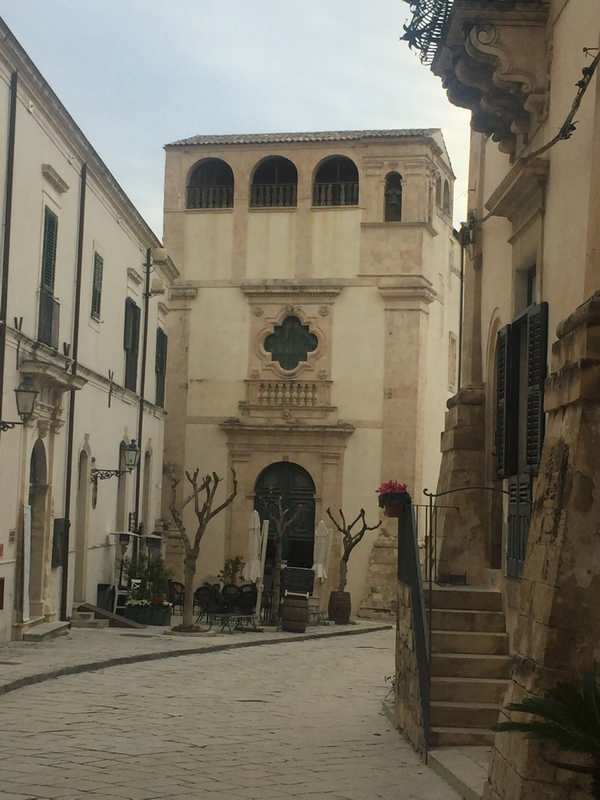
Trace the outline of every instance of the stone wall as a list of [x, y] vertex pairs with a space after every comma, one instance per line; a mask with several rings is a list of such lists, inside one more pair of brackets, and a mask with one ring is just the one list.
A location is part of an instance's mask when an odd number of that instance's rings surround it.
[[[519, 702], [530, 693], [540, 694], [560, 680], [580, 682], [581, 676], [600, 659], [600, 553], [599, 541], [600, 521], [600, 295], [599, 291], [558, 327], [558, 340], [553, 347], [551, 375], [546, 384], [545, 407], [547, 413], [547, 427], [539, 474], [536, 481], [527, 555], [522, 582], [520, 607], [516, 633], [512, 683], [504, 703]], [[545, 747], [514, 733], [496, 735], [488, 782], [484, 795], [485, 800], [529, 800], [533, 798], [565, 798], [577, 800], [589, 797], [589, 779], [550, 766], [540, 757]], [[572, 754], [560, 753], [562, 761], [572, 760]]]
[[360, 617], [372, 619], [392, 619], [395, 613], [397, 604], [397, 536], [394, 525], [390, 525], [390, 521], [386, 520], [387, 527], [383, 528], [377, 537], [370, 554], [366, 585], [367, 595], [361, 605], [359, 615]]
[[398, 602], [396, 644], [395, 699], [395, 722], [397, 727], [402, 730], [418, 751], [424, 751], [424, 742], [415, 646], [412, 621], [411, 590], [406, 584], [399, 582], [398, 587]]

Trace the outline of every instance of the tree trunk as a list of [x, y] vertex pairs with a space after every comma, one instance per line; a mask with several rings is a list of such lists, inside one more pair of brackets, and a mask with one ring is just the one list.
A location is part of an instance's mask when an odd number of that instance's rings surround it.
[[194, 622], [194, 612], [193, 608], [194, 592], [194, 581], [196, 569], [195, 559], [191, 564], [187, 557], [184, 562], [184, 596], [183, 613], [182, 628], [189, 628], [193, 626]]
[[338, 591], [345, 591], [347, 580], [348, 561], [344, 557], [340, 561], [340, 571], [339, 584]]

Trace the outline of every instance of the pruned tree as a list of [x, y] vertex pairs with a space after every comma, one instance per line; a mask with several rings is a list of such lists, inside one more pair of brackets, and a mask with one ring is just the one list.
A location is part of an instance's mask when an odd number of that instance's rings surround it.
[[[359, 514], [351, 523], [347, 523], [342, 509], [338, 509], [339, 517], [339, 522], [333, 515], [330, 508], [327, 508], [327, 514], [337, 529], [342, 534], [343, 548], [343, 553], [340, 560], [340, 573], [338, 591], [344, 592], [347, 581], [348, 561], [352, 550], [362, 539], [367, 532], [379, 528], [382, 523], [381, 519], [375, 526], [367, 526], [365, 515], [365, 510], [361, 508]], [[354, 535], [352, 531], [360, 522], [360, 527]]]
[[293, 513], [284, 503], [281, 494], [274, 490], [270, 490], [268, 494], [261, 496], [258, 502], [262, 515], [268, 519], [273, 533], [273, 540], [275, 548], [275, 556], [273, 568], [272, 607], [272, 615], [274, 621], [278, 620], [281, 595], [281, 569], [283, 540], [285, 532], [291, 527], [302, 512], [302, 508], [300, 504]]
[[[222, 480], [215, 472], [200, 478], [199, 469], [192, 472], [185, 470], [185, 477], [191, 488], [189, 495], [181, 502], [177, 504], [177, 488], [180, 480], [171, 475], [171, 498], [169, 508], [170, 513], [184, 548], [184, 600], [182, 629], [193, 627], [193, 612], [194, 582], [200, 545], [209, 522], [222, 511], [231, 504], [237, 493], [237, 481], [235, 472], [232, 468], [232, 490], [223, 502], [214, 507], [217, 490]], [[189, 536], [183, 520], [183, 511], [192, 502], [196, 521], [195, 533]]]

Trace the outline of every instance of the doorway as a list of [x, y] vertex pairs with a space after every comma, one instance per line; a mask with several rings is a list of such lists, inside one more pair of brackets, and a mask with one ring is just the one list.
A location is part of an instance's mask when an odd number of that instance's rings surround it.
[[30, 462], [29, 504], [31, 511], [30, 542], [25, 544], [25, 553], [29, 548], [30, 556], [29, 579], [29, 605], [31, 616], [36, 617], [43, 615], [43, 592], [46, 516], [47, 476], [47, 463], [45, 449], [41, 439], [37, 439], [33, 447]]
[[[298, 516], [284, 534], [282, 542], [282, 561], [291, 567], [311, 568], [313, 563], [315, 519], [315, 485], [309, 473], [298, 464], [287, 462], [277, 462], [264, 469], [257, 479], [255, 486], [255, 506], [262, 518], [266, 518], [265, 505], [269, 498], [281, 498], [283, 508], [287, 510], [290, 517], [298, 512]], [[265, 568], [265, 577], [271, 574], [275, 558], [275, 540], [271, 523], [269, 532]]]

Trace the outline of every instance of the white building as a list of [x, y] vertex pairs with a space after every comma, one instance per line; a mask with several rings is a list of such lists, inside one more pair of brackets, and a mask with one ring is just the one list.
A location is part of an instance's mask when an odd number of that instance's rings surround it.
[[[141, 524], [143, 533], [153, 531], [160, 516], [166, 347], [165, 325], [166, 307], [157, 291], [178, 274], [157, 239], [4, 23], [0, 20], [0, 200], [4, 223], [0, 243], [2, 278], [0, 290], [0, 418], [16, 426], [1, 425], [0, 453], [2, 520], [0, 524], [0, 641], [22, 637], [33, 623], [70, 618], [73, 602], [95, 602], [114, 582], [116, 532]], [[139, 469], [106, 479], [95, 470], [123, 468], [124, 448], [133, 439], [141, 449]], [[22, 426], [13, 390], [24, 383], [37, 391], [33, 412]]]

